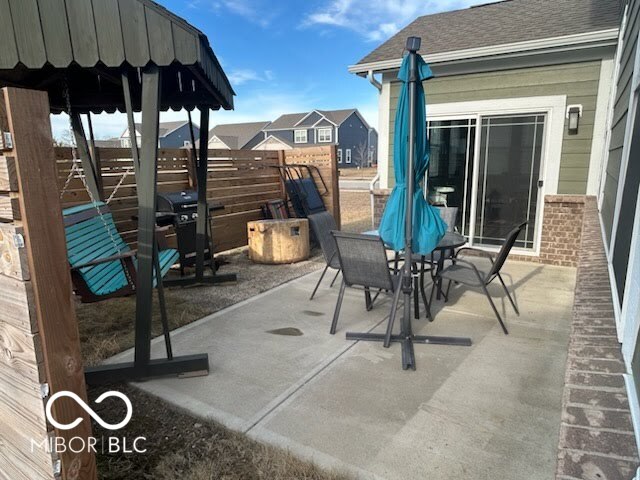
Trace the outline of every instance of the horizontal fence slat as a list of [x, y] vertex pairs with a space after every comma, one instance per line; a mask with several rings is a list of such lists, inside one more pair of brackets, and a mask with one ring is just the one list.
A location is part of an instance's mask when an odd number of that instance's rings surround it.
[[[222, 204], [225, 208], [212, 214], [213, 236], [216, 252], [247, 245], [246, 222], [262, 218], [261, 207], [270, 200], [284, 200], [283, 185], [277, 168], [286, 154], [287, 163], [300, 163], [318, 166], [323, 177], [329, 186], [335, 160], [330, 146], [295, 149], [284, 153], [276, 151], [230, 150], [212, 149], [208, 151], [207, 196], [208, 201]], [[109, 205], [119, 232], [127, 243], [134, 249], [137, 241], [137, 222], [131, 218], [137, 214], [136, 180], [132, 167], [131, 150], [127, 148], [99, 148], [100, 166], [105, 198], [111, 196], [117, 185], [117, 191]], [[192, 152], [188, 149], [158, 149], [158, 192], [177, 191], [194, 188]], [[76, 170], [62, 199], [63, 208], [79, 205], [90, 201], [81, 178], [81, 165], [76, 161]], [[73, 167], [72, 150], [66, 147], [58, 147], [55, 151], [59, 188], [63, 187]], [[175, 245], [175, 233], [171, 230], [167, 234], [169, 245]], [[324, 196], [328, 208], [333, 207], [334, 199]]]

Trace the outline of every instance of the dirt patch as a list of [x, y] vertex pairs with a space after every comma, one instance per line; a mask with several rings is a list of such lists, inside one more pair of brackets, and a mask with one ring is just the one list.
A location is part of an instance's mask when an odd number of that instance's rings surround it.
[[339, 170], [341, 178], [358, 179], [372, 179], [377, 173], [377, 167], [368, 167], [364, 168], [343, 168]]
[[349, 232], [359, 233], [373, 229], [371, 222], [371, 216], [370, 195], [368, 191], [348, 191], [340, 190], [341, 215], [342, 229]]
[[[143, 436], [147, 440], [137, 445], [141, 448], [146, 448], [148, 452], [140, 454], [97, 454], [99, 478], [106, 480], [177, 480], [212, 480], [216, 479], [233, 480], [263, 479], [268, 480], [345, 480], [350, 477], [334, 472], [323, 470], [310, 463], [299, 460], [287, 451], [259, 443], [242, 434], [234, 432], [216, 423], [195, 418], [165, 404], [133, 387], [125, 385], [113, 385], [89, 390], [91, 401], [107, 390], [115, 389], [124, 393], [132, 400], [134, 414], [129, 424], [123, 429], [118, 431], [118, 436], [133, 440]], [[111, 423], [119, 423], [125, 414], [123, 402], [117, 399], [91, 405], [100, 417]], [[94, 437], [108, 436], [114, 433], [104, 430], [94, 422], [93, 427]]]

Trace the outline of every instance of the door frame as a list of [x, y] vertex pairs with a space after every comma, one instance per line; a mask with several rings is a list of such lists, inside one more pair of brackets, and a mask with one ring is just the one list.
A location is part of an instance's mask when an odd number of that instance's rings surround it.
[[[564, 133], [567, 95], [511, 98], [436, 104], [427, 105], [427, 117], [429, 121], [437, 121], [461, 119], [476, 119], [476, 133], [474, 155], [474, 167], [471, 197], [477, 199], [479, 162], [480, 158], [481, 118], [488, 116], [546, 114], [546, 119], [539, 180], [543, 180], [543, 186], [538, 189], [538, 203], [536, 211], [536, 235], [533, 249], [513, 248], [516, 253], [531, 256], [539, 256], [542, 233], [542, 220], [544, 216], [544, 199], [546, 195], [552, 195], [558, 193], [559, 176]], [[475, 230], [475, 221], [477, 201], [473, 201], [471, 207], [470, 242], [473, 246], [473, 234]], [[490, 251], [496, 251], [500, 247], [482, 246], [477, 247]]]

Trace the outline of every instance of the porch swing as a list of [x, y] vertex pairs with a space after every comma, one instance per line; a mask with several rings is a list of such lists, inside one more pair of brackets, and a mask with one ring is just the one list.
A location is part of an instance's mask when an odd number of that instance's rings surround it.
[[[108, 198], [103, 202], [96, 198], [85, 178], [95, 172], [81, 172], [75, 141], [72, 145], [72, 165], [60, 195], [60, 200], [64, 197], [73, 178], [77, 174], [90, 200], [88, 203], [64, 209], [63, 214], [68, 258], [75, 292], [84, 304], [97, 302], [111, 298], [132, 295], [136, 290], [137, 252], [131, 249], [118, 233], [109, 205], [131, 171], [132, 167], [126, 169]], [[154, 269], [154, 287], [161, 287], [163, 278], [177, 261], [179, 256], [178, 251], [174, 249], [159, 250], [156, 241], [157, 254]], [[70, 121], [69, 129], [72, 138], [76, 137], [76, 142], [85, 140], [83, 135], [76, 135], [77, 129], [74, 124], [69, 91], [66, 87], [63, 92], [67, 105], [67, 111]], [[137, 152], [137, 140], [134, 134], [131, 148]], [[93, 144], [90, 112], [87, 115]], [[138, 160], [134, 154], [134, 167]]]

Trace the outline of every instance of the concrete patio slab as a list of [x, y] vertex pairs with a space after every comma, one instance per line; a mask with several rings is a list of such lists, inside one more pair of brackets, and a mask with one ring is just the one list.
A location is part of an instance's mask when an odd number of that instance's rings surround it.
[[[208, 352], [212, 370], [208, 377], [156, 380], [137, 384], [142, 389], [195, 414], [212, 419], [264, 441], [285, 447], [322, 465], [347, 470], [362, 478], [411, 479], [471, 478], [476, 479], [546, 479], [554, 476], [561, 414], [563, 381], [576, 270], [508, 261], [504, 280], [514, 286], [521, 315], [517, 317], [497, 284], [491, 287], [511, 334], [504, 336], [485, 298], [479, 292], [453, 288], [449, 303], [434, 302], [435, 322], [413, 321], [416, 334], [470, 336], [474, 341], [472, 348], [416, 344], [417, 371], [402, 371], [399, 344], [385, 350], [380, 344], [345, 341], [345, 331], [383, 331], [391, 302], [383, 300], [369, 313], [365, 312], [362, 292], [348, 291], [336, 336], [328, 333], [338, 289], [321, 288], [314, 302], [307, 300], [319, 273], [311, 274], [236, 305], [174, 332], [174, 351], [181, 354]], [[269, 331], [290, 327], [300, 329], [301, 336], [277, 335]], [[154, 357], [164, 354], [160, 339], [153, 346]], [[132, 355], [127, 352], [111, 360], [122, 360]]]

